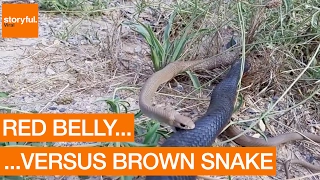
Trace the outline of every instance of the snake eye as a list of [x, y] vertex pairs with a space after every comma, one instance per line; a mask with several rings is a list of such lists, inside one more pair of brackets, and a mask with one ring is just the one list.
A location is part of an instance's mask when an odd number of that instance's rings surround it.
[[181, 128], [182, 127], [186, 127], [184, 124], [180, 123]]

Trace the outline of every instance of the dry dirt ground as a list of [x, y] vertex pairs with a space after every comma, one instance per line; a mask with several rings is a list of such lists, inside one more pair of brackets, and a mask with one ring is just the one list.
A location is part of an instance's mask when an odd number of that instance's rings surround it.
[[[138, 109], [138, 98], [139, 88], [152, 73], [149, 49], [142, 37], [136, 34], [126, 26], [119, 26], [121, 22], [129, 16], [133, 8], [118, 8], [114, 11], [109, 11], [103, 15], [86, 19], [72, 16], [64, 16], [60, 14], [40, 13], [39, 38], [33, 39], [0, 39], [0, 92], [9, 92], [11, 97], [0, 99], [0, 104], [12, 107], [21, 111], [35, 111], [45, 113], [96, 112], [106, 112], [107, 106], [103, 101], [95, 102], [102, 98], [111, 98], [116, 88], [123, 87], [134, 87], [133, 92], [121, 90], [115, 94], [122, 99], [130, 102], [131, 110], [135, 113]], [[269, 117], [273, 121], [267, 128], [260, 122], [260, 128], [269, 132], [268, 136], [273, 136], [290, 131], [285, 124], [291, 121], [303, 121], [300, 126], [294, 128], [319, 134], [319, 119], [315, 119], [314, 112], [302, 105], [283, 115]], [[310, 162], [314, 162], [315, 156], [320, 154], [318, 147], [307, 141], [300, 141], [280, 145], [277, 149], [277, 173], [275, 177], [270, 176], [260, 177], [232, 177], [232, 179], [285, 179], [283, 164], [285, 160], [295, 157]], [[262, 97], [252, 93], [246, 93], [244, 106], [239, 113], [235, 114], [234, 118], [240, 117], [257, 118], [257, 114], [264, 112], [279, 96], [275, 95]], [[178, 105], [180, 109], [196, 117], [202, 114], [208, 104], [207, 91], [201, 97], [193, 96]], [[177, 96], [185, 97], [190, 85], [182, 83], [186, 92], [180, 92], [174, 88], [163, 87], [160, 100], [174, 106], [183, 99]], [[310, 171], [298, 166], [294, 166], [290, 170], [296, 178], [311, 174]], [[291, 106], [290, 97], [285, 97], [277, 106], [275, 110], [282, 110]], [[45, 179], [77, 179], [77, 177], [45, 177]], [[134, 6], [128, 2], [124, 4], [118, 6]], [[304, 179], [320, 179], [316, 176]], [[213, 177], [217, 179], [227, 179], [227, 177]], [[91, 177], [91, 179], [101, 179], [101, 177]], [[232, 142], [227, 145], [234, 145]], [[174, 97], [170, 96], [175, 93]]]

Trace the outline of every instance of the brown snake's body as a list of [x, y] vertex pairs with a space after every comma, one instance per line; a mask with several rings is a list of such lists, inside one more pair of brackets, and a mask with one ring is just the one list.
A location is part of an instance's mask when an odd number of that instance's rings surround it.
[[[169, 107], [161, 108], [152, 106], [152, 98], [160, 85], [168, 81], [174, 77], [178, 74], [187, 70], [211, 69], [213, 68], [230, 65], [236, 57], [237, 52], [230, 52], [228, 53], [223, 53], [223, 55], [218, 57], [214, 62], [211, 58], [208, 59], [184, 62], [178, 61], [169, 64], [161, 70], [154, 73], [145, 83], [141, 90], [139, 98], [139, 105], [142, 112], [147, 116], [154, 119], [167, 124], [171, 126], [176, 127], [183, 129], [193, 129], [195, 126], [193, 121], [188, 117], [182, 115], [176, 111]], [[225, 57], [228, 56], [229, 58]]]
[[[147, 81], [144, 85], [140, 93], [139, 101], [139, 105], [142, 112], [147, 116], [154, 119], [167, 124], [171, 126], [176, 127], [182, 129], [193, 129], [197, 128], [191, 118], [182, 115], [170, 108], [165, 108], [153, 107], [151, 102], [152, 98], [160, 85], [168, 81], [178, 74], [187, 70], [209, 69], [232, 64], [237, 57], [237, 52], [232, 55], [229, 54], [229, 58], [223, 57], [218, 58], [214, 60], [213, 59], [209, 59], [187, 62], [175, 62], [168, 65], [161, 70], [153, 74]], [[308, 138], [320, 144], [320, 136], [315, 135], [310, 133], [287, 133], [275, 137], [269, 138], [266, 142], [266, 140], [245, 135], [240, 136], [233, 141], [242, 146], [277, 146], [283, 143], [295, 140], [300, 140]], [[225, 132], [228, 137], [232, 138], [239, 135], [242, 131], [233, 125], [227, 128]], [[307, 163], [299, 163], [307, 168], [315, 170], [320, 171], [320, 167]], [[233, 106], [233, 104], [229, 104], [228, 106]], [[181, 141], [184, 141], [183, 136]]]

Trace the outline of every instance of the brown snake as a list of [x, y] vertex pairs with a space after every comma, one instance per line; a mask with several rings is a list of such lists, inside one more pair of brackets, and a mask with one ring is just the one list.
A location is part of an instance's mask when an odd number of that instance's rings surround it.
[[[178, 74], [183, 72], [187, 70], [191, 70], [210, 69], [228, 65], [232, 64], [234, 60], [238, 57], [240, 51], [235, 51], [231, 52], [226, 52], [222, 53], [222, 55], [215, 58], [210, 58], [201, 60], [191, 61], [177, 61], [169, 64], [161, 70], [153, 74], [146, 82], [142, 88], [140, 93], [139, 100], [139, 105], [142, 112], [147, 116], [171, 126], [172, 127], [176, 127], [182, 129], [194, 129], [195, 125], [191, 118], [181, 115], [180, 113], [169, 107], [164, 107], [164, 108], [152, 106], [152, 99], [155, 93], [160, 85], [169, 81]], [[274, 137], [268, 138], [267, 141], [263, 139], [259, 138], [255, 138], [247, 135], [242, 135], [235, 139], [233, 141], [242, 146], [277, 146], [283, 143], [296, 140], [302, 140], [307, 138], [312, 140], [320, 144], [320, 137], [314, 134], [308, 133], [287, 133]], [[242, 131], [233, 125], [226, 128], [225, 134], [231, 138], [239, 135]], [[298, 163], [306, 168], [315, 170], [320, 172], [320, 167], [302, 161], [300, 162], [296, 162], [294, 163]]]

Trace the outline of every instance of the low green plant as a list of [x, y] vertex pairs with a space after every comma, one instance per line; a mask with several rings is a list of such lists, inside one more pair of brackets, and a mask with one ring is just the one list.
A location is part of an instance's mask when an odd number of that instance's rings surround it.
[[1, 180], [29, 180], [29, 177], [21, 176], [0, 176]]
[[0, 98], [4, 98], [9, 96], [9, 94], [5, 92], [0, 92]]
[[[132, 29], [143, 37], [149, 46], [151, 51], [151, 59], [153, 64], [154, 72], [158, 71], [162, 69], [170, 63], [177, 61], [181, 58], [184, 52], [185, 45], [193, 38], [194, 38], [202, 33], [198, 32], [205, 32], [205, 30], [199, 30], [193, 33], [191, 29], [193, 24], [197, 19], [197, 17], [192, 18], [192, 20], [187, 24], [182, 33], [181, 36], [176, 38], [172, 41], [170, 41], [170, 35], [174, 19], [177, 15], [177, 11], [173, 11], [169, 19], [164, 31], [162, 38], [158, 38], [151, 27], [138, 21], [135, 23], [132, 22], [128, 23], [132, 28]], [[200, 88], [200, 83], [197, 77], [191, 72], [187, 70], [187, 73], [192, 81], [194, 87], [198, 89]], [[197, 15], [200, 16], [202, 15]]]
[[[161, 130], [159, 130], [160, 128], [160, 123], [156, 121], [148, 121], [143, 124], [135, 124], [135, 133], [136, 131], [135, 137], [143, 137], [143, 140], [144, 139], [142, 143], [130, 142], [109, 142], [103, 143], [104, 146], [113, 147], [126, 147], [147, 146], [156, 146], [159, 142], [161, 136], [167, 137], [165, 131]], [[104, 98], [97, 101], [105, 101], [107, 105], [107, 109], [106, 110], [113, 113], [130, 113], [129, 109], [130, 107], [130, 103], [124, 100], [122, 100], [118, 97], [116, 96], [116, 92], [119, 90], [126, 90], [133, 91], [134, 88], [125, 87], [115, 88], [112, 98]], [[134, 113], [134, 115], [135, 119], [139, 119], [142, 114], [143, 113], [139, 110], [138, 112]]]
[[191, 37], [187, 36], [187, 30], [182, 36], [182, 37], [176, 39], [172, 42], [170, 42], [170, 33], [172, 25], [174, 18], [176, 15], [175, 11], [170, 17], [170, 18], [164, 31], [162, 42], [157, 37], [150, 26], [151, 25], [146, 25], [138, 21], [138, 23], [132, 23], [133, 30], [137, 32], [141, 35], [142, 35], [145, 40], [149, 46], [151, 51], [151, 59], [153, 63], [154, 71], [158, 71], [165, 67], [166, 65], [179, 59], [183, 51], [184, 47], [186, 43], [189, 39]]
[[40, 0], [39, 3], [40, 8], [46, 10], [50, 10], [67, 11], [76, 10], [84, 4], [85, 0]]
[[82, 0], [40, 0], [39, 2], [39, 6], [41, 10], [48, 11], [52, 11], [69, 14], [74, 14], [74, 15], [78, 14], [83, 15], [81, 14], [94, 15], [100, 15], [104, 12], [102, 12], [106, 7], [107, 2], [104, 2], [107, 0], [94, 0], [90, 1]]

